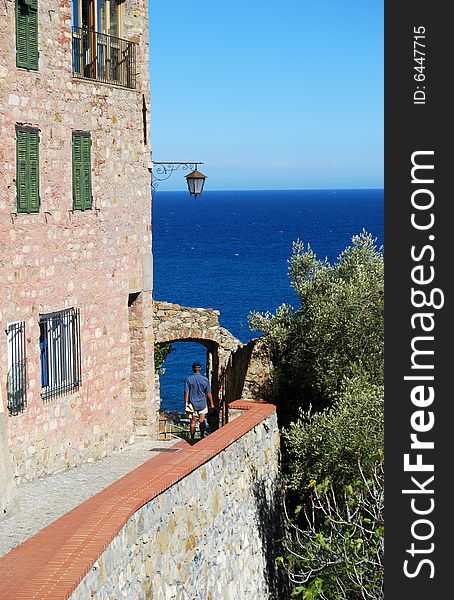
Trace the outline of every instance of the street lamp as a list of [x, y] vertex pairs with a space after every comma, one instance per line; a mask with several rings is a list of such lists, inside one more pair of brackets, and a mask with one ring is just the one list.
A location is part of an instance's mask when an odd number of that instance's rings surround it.
[[168, 179], [172, 173], [180, 168], [183, 171], [192, 169], [192, 172], [185, 176], [187, 182], [189, 194], [196, 197], [202, 193], [206, 176], [198, 170], [198, 165], [205, 163], [201, 162], [175, 162], [171, 161], [167, 162], [160, 162], [152, 161], [152, 167], [149, 169], [152, 177], [152, 190], [156, 191], [159, 182]]
[[206, 176], [196, 169], [189, 174], [185, 176], [187, 182], [189, 193], [195, 197], [196, 197], [202, 193]]

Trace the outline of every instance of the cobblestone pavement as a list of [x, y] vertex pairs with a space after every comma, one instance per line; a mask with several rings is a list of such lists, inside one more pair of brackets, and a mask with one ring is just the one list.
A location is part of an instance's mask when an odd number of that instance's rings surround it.
[[19, 511], [7, 518], [0, 521], [0, 556], [26, 540], [62, 515], [86, 500], [126, 474], [133, 470], [157, 454], [171, 448], [180, 438], [174, 438], [168, 441], [158, 441], [154, 438], [143, 438], [139, 437], [135, 443], [101, 460], [76, 467], [61, 473], [44, 477], [18, 486], [20, 505]]

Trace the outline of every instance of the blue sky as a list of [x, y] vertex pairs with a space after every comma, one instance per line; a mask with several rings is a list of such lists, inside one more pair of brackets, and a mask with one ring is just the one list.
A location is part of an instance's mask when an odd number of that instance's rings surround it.
[[[302, 189], [325, 188], [383, 188], [383, 0], [283, 0], [279, 3], [253, 0], [201, 1], [195, 3], [150, 1], [151, 140], [154, 161], [204, 161], [200, 168], [208, 177], [205, 189]], [[159, 190], [185, 189], [184, 174], [174, 173], [168, 181], [159, 185]]]

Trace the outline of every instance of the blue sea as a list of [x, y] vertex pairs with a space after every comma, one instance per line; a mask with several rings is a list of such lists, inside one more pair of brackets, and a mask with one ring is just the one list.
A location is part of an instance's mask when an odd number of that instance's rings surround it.
[[[319, 257], [334, 262], [340, 253], [363, 228], [377, 238], [377, 244], [382, 246], [384, 235], [384, 190], [348, 190], [223, 191], [205, 191], [196, 200], [186, 192], [154, 192], [153, 199], [154, 298], [193, 307], [209, 307], [221, 310], [220, 323], [244, 343], [261, 334], [248, 328], [248, 315], [250, 311], [273, 311], [282, 303], [298, 306], [298, 298], [291, 287], [288, 275], [288, 263], [292, 250], [292, 242], [298, 239], [310, 244]], [[205, 349], [197, 343], [178, 342], [164, 364], [165, 372], [161, 377], [161, 407], [167, 410], [183, 411], [183, 380], [191, 371], [191, 365], [194, 360], [205, 361]]]

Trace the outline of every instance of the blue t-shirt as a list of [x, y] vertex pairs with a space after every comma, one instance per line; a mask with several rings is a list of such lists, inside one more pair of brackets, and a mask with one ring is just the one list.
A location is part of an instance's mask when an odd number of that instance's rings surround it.
[[207, 395], [211, 390], [209, 380], [204, 376], [198, 373], [194, 373], [186, 378], [184, 386], [184, 391], [189, 393], [189, 400], [196, 411], [203, 410], [207, 405]]

